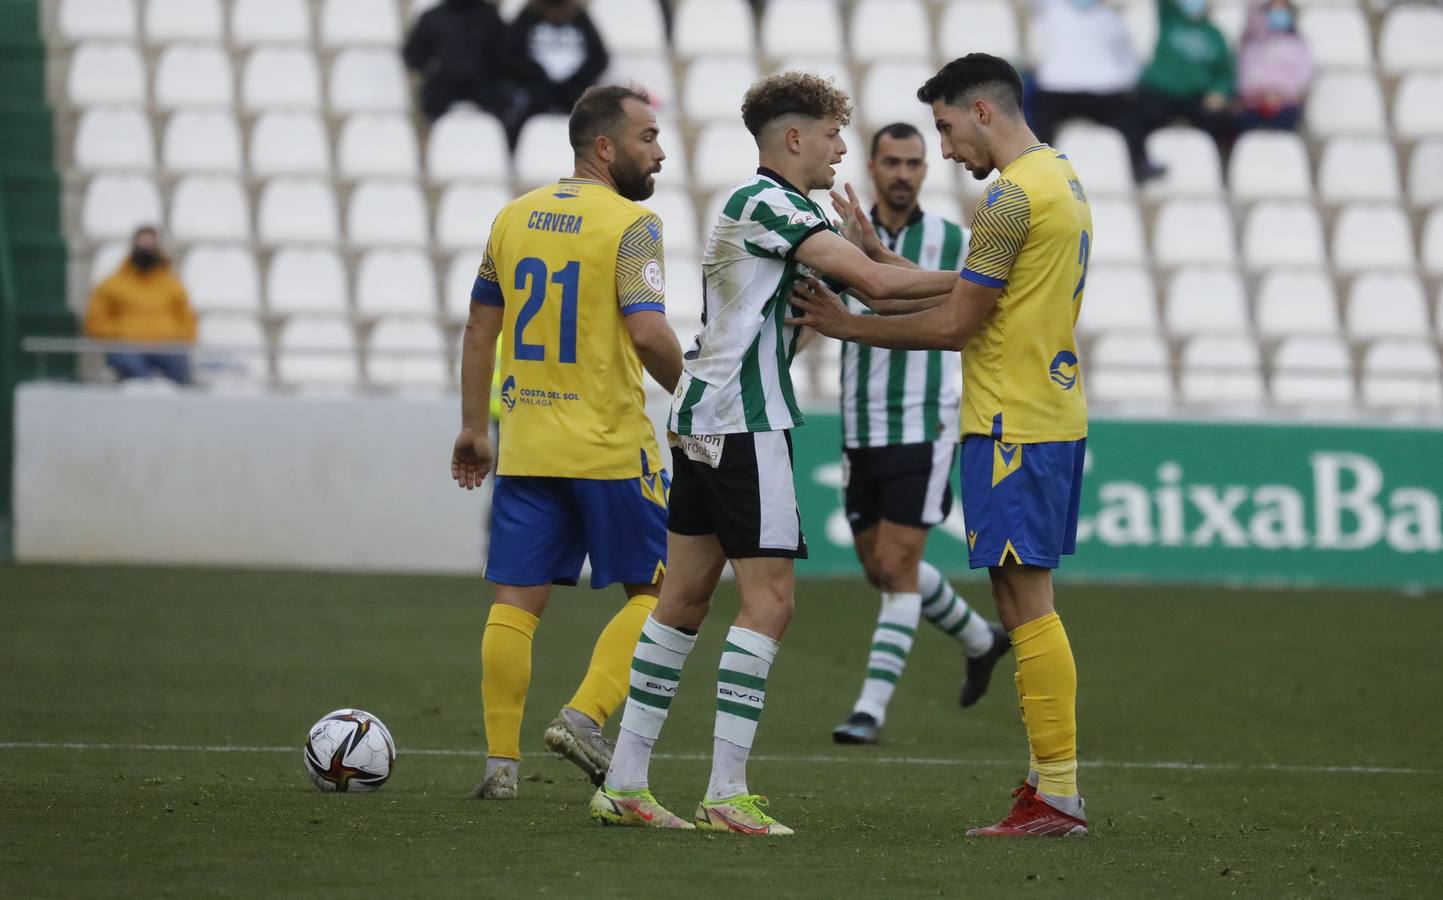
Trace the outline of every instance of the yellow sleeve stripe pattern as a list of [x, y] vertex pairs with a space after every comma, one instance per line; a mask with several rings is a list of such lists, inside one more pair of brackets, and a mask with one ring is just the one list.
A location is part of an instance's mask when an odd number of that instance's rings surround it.
[[974, 218], [972, 238], [968, 255], [961, 274], [963, 278], [990, 287], [1004, 287], [1014, 264], [1024, 245], [1030, 226], [1030, 202], [1025, 192], [1014, 182], [998, 179], [979, 202]]
[[623, 234], [618, 247], [616, 270], [616, 282], [619, 306], [626, 315], [645, 310], [665, 311], [665, 272], [662, 222], [655, 214], [647, 213], [631, 224]]

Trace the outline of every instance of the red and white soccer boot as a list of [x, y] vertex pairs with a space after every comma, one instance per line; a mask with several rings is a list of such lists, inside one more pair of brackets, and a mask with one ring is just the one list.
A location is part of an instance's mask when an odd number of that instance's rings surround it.
[[1035, 836], [1048, 837], [1079, 836], [1089, 833], [1085, 817], [1071, 815], [1055, 808], [1040, 797], [1035, 786], [1025, 782], [1014, 793], [1016, 800], [1012, 809], [1006, 817], [991, 826], [969, 829], [965, 834], [970, 837], [1031, 837]]

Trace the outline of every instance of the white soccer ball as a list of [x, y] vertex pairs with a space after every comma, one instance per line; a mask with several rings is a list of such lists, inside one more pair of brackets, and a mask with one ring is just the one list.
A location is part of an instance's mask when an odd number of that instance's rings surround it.
[[318, 788], [327, 792], [370, 791], [378, 789], [390, 777], [395, 757], [395, 744], [387, 728], [378, 718], [362, 710], [349, 708], [332, 711], [310, 728], [303, 755], [307, 771]]

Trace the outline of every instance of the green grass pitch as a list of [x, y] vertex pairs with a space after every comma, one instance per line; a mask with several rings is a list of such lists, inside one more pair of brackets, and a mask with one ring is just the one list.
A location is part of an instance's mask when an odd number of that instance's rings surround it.
[[[801, 581], [798, 614], [773, 670], [749, 781], [797, 836], [772, 840], [599, 828], [586, 818], [590, 786], [568, 765], [535, 751], [524, 763], [521, 800], [487, 805], [467, 797], [481, 772], [477, 652], [488, 592], [479, 579], [114, 568], [0, 567], [0, 897], [288, 897], [737, 896], [975, 897], [1406, 896], [1435, 895], [1443, 881], [1443, 733], [1442, 596], [1063, 585], [1058, 597], [1079, 664], [1082, 780], [1094, 833], [1085, 839], [986, 842], [964, 838], [964, 828], [1000, 817], [1026, 762], [1008, 659], [990, 696], [965, 713], [955, 706], [962, 661], [954, 643], [923, 625], [881, 748], [836, 748], [828, 732], [850, 709], [864, 664], [877, 599], [860, 581]], [[658, 797], [688, 815], [707, 784], [717, 652], [736, 601], [726, 585], [686, 673], [652, 773]], [[299, 748], [310, 723], [330, 709], [354, 704], [382, 716], [401, 750], [393, 780], [374, 795], [321, 795], [304, 776]], [[538, 634], [523, 745], [531, 749], [578, 679], [596, 632], [619, 603], [619, 593], [558, 590]], [[964, 581], [963, 594], [991, 613], [983, 587]]]

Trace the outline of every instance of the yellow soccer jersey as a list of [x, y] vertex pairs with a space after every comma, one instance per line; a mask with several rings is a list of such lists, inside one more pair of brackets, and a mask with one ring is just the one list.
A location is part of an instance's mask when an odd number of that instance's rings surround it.
[[624, 316], [645, 310], [664, 311], [664, 263], [661, 221], [655, 214], [596, 181], [564, 179], [529, 193], [502, 208], [494, 223], [473, 293], [473, 302], [504, 307], [498, 368], [502, 379], [498, 474], [610, 480], [636, 478], [661, 468], [654, 429], [645, 411], [642, 366], [623, 322]]
[[1017, 157], [988, 189], [976, 208], [970, 249], [960, 277], [1002, 290], [995, 307], [962, 353], [964, 381], [961, 433], [990, 435], [1009, 444], [1078, 440], [1087, 435], [1087, 413], [1074, 330], [1083, 295], [1092, 238], [1092, 219], [1085, 193], [1068, 157], [1047, 145], [1036, 145]]

